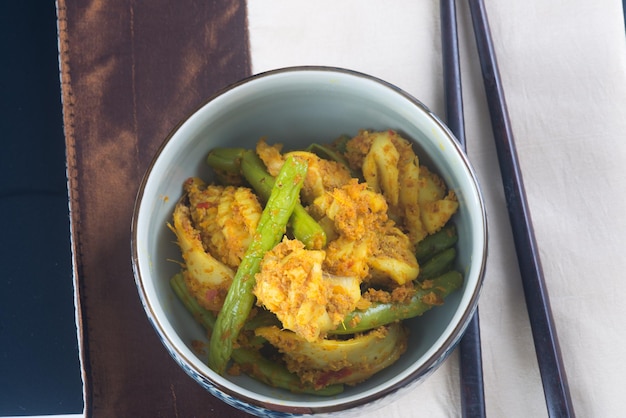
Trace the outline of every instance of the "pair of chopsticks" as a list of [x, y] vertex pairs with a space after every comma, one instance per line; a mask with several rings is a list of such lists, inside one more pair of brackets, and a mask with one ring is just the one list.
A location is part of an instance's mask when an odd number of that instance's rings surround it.
[[[482, 0], [468, 0], [481, 68], [507, 205], [529, 317], [549, 417], [574, 417], [574, 412], [555, 327], [531, 219], [511, 126], [487, 16]], [[462, 147], [466, 148], [465, 139], [459, 54], [455, 0], [441, 0], [441, 21], [444, 79], [446, 99], [447, 123]], [[474, 315], [460, 343], [461, 359], [461, 392], [463, 417], [485, 417], [485, 410], [478, 309]]]

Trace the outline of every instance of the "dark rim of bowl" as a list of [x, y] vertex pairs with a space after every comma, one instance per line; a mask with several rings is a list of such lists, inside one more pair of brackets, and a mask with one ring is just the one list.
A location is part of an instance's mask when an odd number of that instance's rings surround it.
[[[135, 200], [132, 218], [131, 230], [132, 267], [136, 284], [143, 307], [152, 325], [167, 350], [185, 371], [196, 380], [199, 375], [205, 383], [203, 386], [214, 389], [217, 393], [211, 392], [214, 396], [238, 408], [249, 406], [261, 413], [287, 413], [304, 414], [337, 412], [359, 407], [363, 407], [375, 401], [381, 401], [402, 388], [426, 377], [437, 369], [448, 357], [459, 342], [477, 308], [484, 278], [488, 248], [487, 217], [482, 194], [475, 171], [451, 130], [422, 102], [393, 84], [373, 76], [353, 70], [337, 67], [311, 65], [287, 67], [262, 72], [237, 81], [216, 92], [192, 111], [173, 128], [158, 148], [143, 177]], [[330, 406], [292, 406], [262, 402], [242, 395], [214, 381], [192, 366], [193, 363], [177, 350], [155, 315], [144, 286], [139, 265], [139, 258], [136, 238], [138, 217], [145, 188], [155, 164], [166, 145], [183, 124], [193, 115], [216, 98], [242, 85], [254, 80], [283, 73], [318, 72], [336, 73], [366, 79], [392, 90], [411, 102], [427, 114], [430, 119], [448, 136], [470, 175], [477, 192], [481, 215], [483, 236], [482, 257], [476, 285], [471, 298], [459, 322], [437, 351], [430, 356], [424, 364], [402, 380], [372, 395], [355, 400], [337, 403]], [[230, 402], [229, 397], [235, 398]]]

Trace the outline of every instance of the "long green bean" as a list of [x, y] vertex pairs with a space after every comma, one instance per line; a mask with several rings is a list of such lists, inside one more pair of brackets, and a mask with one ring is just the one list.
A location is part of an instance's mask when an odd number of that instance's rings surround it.
[[170, 284], [175, 293], [186, 308], [203, 327], [211, 332], [214, 327], [216, 320], [215, 314], [203, 308], [189, 291], [185, 283], [182, 273], [178, 273], [170, 279]]
[[311, 152], [324, 159], [336, 162], [343, 165], [351, 174], [352, 178], [358, 178], [363, 177], [357, 171], [352, 169], [349, 164], [344, 155], [340, 152], [336, 150], [329, 146], [323, 145], [317, 143], [313, 143], [307, 147], [306, 151]]
[[[310, 215], [299, 202], [295, 206], [289, 222], [292, 232], [297, 239], [304, 243], [307, 248], [312, 249], [318, 249], [323, 248], [326, 244], [326, 235], [324, 229]], [[267, 199], [275, 180], [267, 171], [263, 163], [254, 151], [248, 150], [242, 154], [241, 161], [241, 171], [245, 178], [263, 199]]]
[[417, 280], [420, 281], [426, 280], [440, 275], [451, 269], [456, 257], [456, 250], [454, 247], [450, 247], [436, 254], [427, 261], [420, 267], [420, 271]]
[[331, 396], [343, 392], [343, 384], [332, 384], [320, 389], [315, 389], [310, 385], [303, 384], [298, 376], [288, 371], [286, 367], [281, 366], [274, 361], [268, 359], [256, 350], [242, 348], [238, 348], [233, 351], [232, 356], [234, 361], [239, 364], [242, 370], [254, 378], [271, 386], [283, 388], [295, 393], [305, 393], [323, 396]]
[[262, 214], [252, 241], [247, 250], [238, 268], [221, 310], [220, 309], [210, 342], [208, 362], [209, 366], [218, 373], [223, 374], [232, 353], [233, 345], [251, 310], [255, 300], [252, 290], [255, 283], [255, 275], [259, 269], [261, 260], [264, 254], [269, 251], [282, 239], [289, 219], [299, 199], [299, 195], [307, 169], [306, 161], [288, 157], [275, 180], [273, 188]]
[[438, 277], [423, 284], [415, 284], [420, 287], [408, 303], [374, 303], [364, 311], [356, 310], [345, 317], [343, 323], [336, 329], [328, 333], [332, 334], [351, 334], [368, 330], [397, 321], [419, 316], [433, 307], [443, 302], [443, 299], [455, 290], [461, 287], [463, 280], [461, 273], [454, 271], [450, 271]]
[[223, 148], [221, 147], [211, 150], [207, 156], [206, 161], [207, 164], [214, 169], [226, 172], [230, 174], [240, 174], [241, 162], [243, 154], [247, 150], [244, 148]]
[[420, 264], [424, 262], [436, 254], [453, 246], [457, 242], [458, 238], [455, 225], [453, 223], [449, 223], [439, 231], [433, 234], [428, 236], [418, 243], [415, 254], [417, 259]]

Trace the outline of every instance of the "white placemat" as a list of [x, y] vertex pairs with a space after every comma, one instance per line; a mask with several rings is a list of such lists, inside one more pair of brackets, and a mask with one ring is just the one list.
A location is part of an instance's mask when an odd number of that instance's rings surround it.
[[[575, 410], [579, 417], [619, 417], [626, 405], [624, 391], [626, 332], [626, 258], [623, 254], [626, 242], [626, 42], [621, 1], [485, 0], [540, 252]], [[439, 17], [439, 2], [431, 0], [382, 2], [370, 0], [323, 1], [285, 0], [256, 0], [248, 2], [250, 40], [254, 73], [285, 66], [310, 64], [338, 66], [368, 73], [395, 84], [424, 102], [437, 114], [444, 116]], [[468, 153], [477, 171], [486, 198], [490, 231], [490, 250], [487, 274], [479, 307], [480, 315], [487, 415], [498, 417], [538, 417], [547, 415], [502, 187], [467, 2], [458, 3]], [[456, 353], [422, 384], [389, 405], [365, 416], [370, 417], [460, 417], [458, 357]]]

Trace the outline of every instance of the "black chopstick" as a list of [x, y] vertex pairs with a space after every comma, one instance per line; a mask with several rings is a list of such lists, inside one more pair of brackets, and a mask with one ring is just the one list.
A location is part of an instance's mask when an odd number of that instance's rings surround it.
[[548, 411], [550, 417], [573, 417], [574, 413], [547, 291], [529, 210], [511, 126], [485, 8], [482, 0], [469, 0], [470, 9], [488, 104], [507, 205], [518, 261], [532, 333]]
[[[442, 51], [447, 124], [463, 149], [466, 150], [462, 93], [462, 88], [457, 26], [455, 0], [441, 0], [440, 7], [442, 42]], [[467, 418], [486, 417], [485, 408], [480, 333], [478, 307], [471, 319], [459, 345], [460, 355], [460, 369], [462, 416]]]

